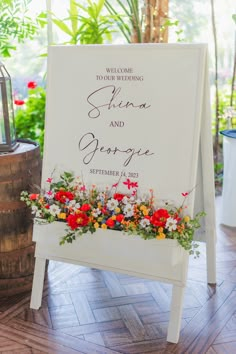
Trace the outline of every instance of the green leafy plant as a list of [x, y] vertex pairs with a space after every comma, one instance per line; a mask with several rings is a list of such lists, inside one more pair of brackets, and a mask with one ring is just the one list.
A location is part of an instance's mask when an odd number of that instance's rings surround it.
[[[114, 24], [115, 17], [109, 14], [103, 15], [104, 5], [105, 0], [99, 0], [96, 2], [90, 1], [92, 0], [87, 0], [87, 6], [83, 6], [79, 3], [73, 0], [70, 0], [70, 3], [67, 17], [63, 19], [57, 18], [54, 13], [51, 13], [52, 21], [57, 27], [60, 30], [70, 37], [68, 40], [63, 43], [66, 44], [103, 44], [105, 40], [112, 41], [112, 28]], [[46, 16], [45, 18], [45, 24], [46, 22]]]
[[10, 57], [13, 50], [16, 50], [16, 46], [12, 41], [17, 41], [18, 43], [22, 43], [29, 38], [31, 41], [38, 32], [40, 28], [40, 21], [36, 18], [34, 21], [28, 14], [28, 6], [31, 0], [1, 0], [0, 3], [0, 55], [4, 57]]
[[[142, 20], [139, 5], [139, 0], [126, 0], [125, 2], [120, 0], [116, 0], [117, 3], [121, 10], [122, 15], [118, 13], [116, 8], [113, 5], [111, 1], [105, 0], [105, 5], [107, 9], [112, 15], [117, 17], [116, 23], [121, 32], [126, 39], [129, 44], [132, 40], [133, 30], [135, 33], [137, 38], [137, 42], [142, 42]], [[129, 25], [127, 22], [128, 19]]]
[[41, 154], [43, 154], [44, 138], [45, 109], [46, 99], [46, 93], [44, 88], [37, 86], [35, 82], [32, 81], [28, 83], [28, 97], [24, 100], [15, 99], [15, 104], [17, 107], [15, 114], [15, 118], [16, 132], [18, 138], [25, 139], [29, 139], [34, 141], [38, 143], [40, 147]]
[[79, 18], [81, 23], [80, 32], [81, 32], [80, 37], [80, 44], [103, 44], [105, 39], [111, 42], [112, 38], [112, 25], [113, 27], [115, 17], [110, 15], [102, 15], [102, 11], [104, 7], [105, 0], [100, 0], [96, 3], [91, 1], [92, 0], [87, 0], [87, 7], [83, 6], [78, 3], [75, 4], [82, 10], [84, 14], [80, 15]]

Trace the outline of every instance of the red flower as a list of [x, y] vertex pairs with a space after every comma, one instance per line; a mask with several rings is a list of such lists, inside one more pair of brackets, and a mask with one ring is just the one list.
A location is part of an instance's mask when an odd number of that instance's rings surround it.
[[84, 213], [80, 212], [82, 213], [74, 214], [70, 214], [67, 218], [67, 222], [71, 229], [74, 230], [79, 227], [82, 227], [87, 225], [89, 221], [89, 217]]
[[123, 214], [119, 214], [116, 216], [116, 220], [120, 223], [123, 221], [124, 217], [124, 215]]
[[25, 104], [25, 101], [24, 100], [16, 99], [14, 101], [15, 105], [21, 106]]
[[189, 193], [187, 192], [183, 193], [181, 193], [183, 197], [185, 197], [189, 195]]
[[124, 181], [123, 183], [125, 186], [126, 184], [128, 189], [132, 188], [132, 184], [133, 184], [128, 177], [125, 183]]
[[73, 200], [74, 198], [74, 194], [68, 191], [58, 191], [55, 195], [55, 199], [60, 202], [63, 203], [64, 203], [69, 200]]
[[29, 197], [30, 200], [36, 200], [38, 198], [39, 194], [30, 194]]
[[29, 89], [33, 89], [37, 87], [37, 83], [35, 81], [32, 81], [28, 82], [27, 86]]
[[108, 218], [110, 219], [107, 219], [106, 224], [109, 228], [113, 228], [115, 224], [115, 222], [112, 218]]
[[120, 201], [118, 202], [122, 201], [122, 199], [126, 196], [123, 194], [119, 193], [115, 193], [113, 196], [114, 199]]
[[153, 224], [155, 226], [161, 227], [165, 227], [166, 221], [170, 216], [167, 210], [165, 209], [160, 209], [156, 211], [155, 211], [151, 218], [150, 219], [151, 224]]
[[80, 209], [82, 211], [86, 212], [90, 210], [91, 208], [90, 204], [83, 204]]

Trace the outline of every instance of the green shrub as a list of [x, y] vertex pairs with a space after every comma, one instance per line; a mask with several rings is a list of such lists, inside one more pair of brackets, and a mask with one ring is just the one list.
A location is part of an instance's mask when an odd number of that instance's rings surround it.
[[34, 141], [38, 143], [40, 147], [41, 154], [43, 154], [44, 136], [45, 111], [46, 97], [46, 93], [44, 87], [37, 87], [36, 83], [32, 82], [28, 82], [28, 97], [24, 100], [19, 100], [15, 99], [15, 104], [17, 107], [15, 114], [16, 133], [18, 138], [25, 139], [29, 139]]

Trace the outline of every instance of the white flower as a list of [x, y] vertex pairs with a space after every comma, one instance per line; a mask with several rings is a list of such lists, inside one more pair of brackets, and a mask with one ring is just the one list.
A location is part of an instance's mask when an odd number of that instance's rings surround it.
[[143, 218], [140, 222], [140, 226], [143, 228], [145, 228], [150, 225], [150, 221], [147, 219]]
[[70, 200], [68, 206], [70, 207], [74, 207], [76, 203], [76, 200]]
[[166, 223], [165, 227], [169, 230], [167, 231], [172, 231], [176, 230], [177, 226], [177, 220], [172, 218], [173, 217], [169, 217], [166, 222]]
[[54, 204], [49, 207], [49, 211], [52, 216], [55, 216], [61, 212], [61, 209], [55, 204]]
[[129, 198], [126, 196], [124, 196], [122, 200], [123, 205], [124, 204], [128, 204], [129, 202]]
[[124, 208], [124, 213], [126, 217], [132, 217], [134, 214], [134, 207], [130, 204], [126, 204], [126, 206]]
[[135, 199], [132, 195], [129, 199], [130, 204], [131, 203], [134, 203], [135, 201]]
[[81, 203], [77, 203], [76, 200], [71, 200], [68, 205], [68, 206], [74, 210], [75, 210], [79, 209], [81, 205], [79, 204]]
[[39, 210], [35, 213], [35, 217], [40, 218], [42, 217], [42, 212], [43, 211]]
[[48, 191], [45, 193], [45, 197], [49, 200], [54, 198], [54, 193], [52, 191]]
[[100, 209], [96, 208], [98, 209], [94, 209], [92, 212], [92, 214], [95, 218], [96, 217], [101, 214], [101, 213]]
[[80, 199], [86, 198], [88, 195], [89, 194], [85, 191], [78, 191], [77, 194]]
[[107, 208], [110, 210], [114, 210], [118, 205], [119, 202], [115, 199], [114, 200], [113, 198], [109, 200], [107, 204]]
[[38, 210], [38, 207], [33, 205], [31, 208], [32, 211], [31, 212], [32, 214], [36, 214]]
[[39, 207], [35, 206], [33, 206], [31, 207], [32, 213], [33, 214], [35, 214], [35, 217], [38, 218], [42, 217], [42, 211], [37, 208]]

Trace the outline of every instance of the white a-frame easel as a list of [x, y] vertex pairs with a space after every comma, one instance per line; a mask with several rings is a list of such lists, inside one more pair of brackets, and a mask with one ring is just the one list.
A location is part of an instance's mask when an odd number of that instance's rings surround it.
[[[147, 44], [141, 45], [50, 47], [48, 59], [47, 106], [45, 144], [43, 167], [42, 185], [55, 169], [55, 176], [63, 171], [74, 171], [77, 175], [83, 174], [83, 179], [89, 184], [111, 184], [123, 174], [127, 178], [135, 178], [142, 190], [152, 188], [159, 199], [170, 199], [181, 204], [181, 192], [191, 191], [188, 201], [188, 211], [192, 214], [203, 209], [207, 213], [199, 238], [207, 244], [207, 271], [209, 283], [216, 283], [215, 256], [215, 244], [216, 240], [215, 227], [214, 184], [207, 60], [207, 48], [205, 44], [191, 45], [171, 45]], [[33, 238], [36, 243], [36, 261], [31, 302], [31, 308], [38, 309], [41, 305], [45, 267], [46, 260], [56, 260], [101, 269], [124, 273], [173, 284], [171, 311], [167, 337], [168, 341], [177, 343], [179, 336], [184, 290], [186, 285], [188, 266], [188, 253], [173, 240], [164, 240], [160, 242], [155, 240], [145, 241], [138, 237], [130, 238], [113, 231], [99, 230], [95, 235], [84, 235], [72, 244], [59, 246], [60, 237], [65, 233], [63, 223], [56, 222], [48, 225], [35, 225]], [[147, 152], [142, 154], [133, 153], [137, 151]]]

